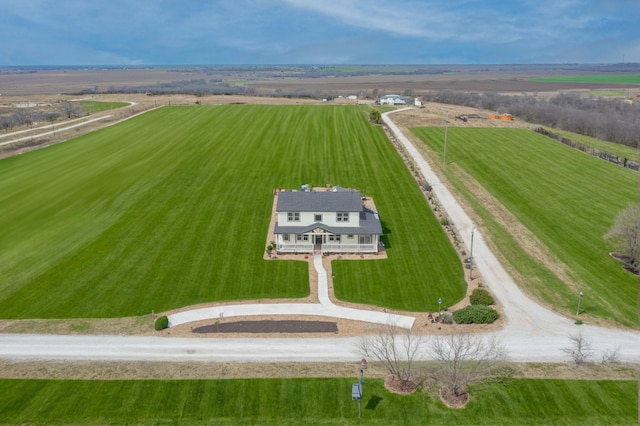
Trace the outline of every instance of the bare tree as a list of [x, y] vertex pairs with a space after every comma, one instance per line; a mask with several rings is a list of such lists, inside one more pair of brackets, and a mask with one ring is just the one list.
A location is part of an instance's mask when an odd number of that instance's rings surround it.
[[577, 365], [582, 365], [588, 362], [589, 359], [593, 357], [594, 351], [592, 347], [591, 342], [586, 339], [580, 331], [577, 335], [573, 335], [569, 336], [570, 342], [570, 346], [563, 348], [563, 352], [568, 355], [571, 360]]
[[639, 240], [640, 234], [640, 207], [637, 205], [631, 205], [618, 214], [611, 229], [605, 236], [605, 238], [615, 244], [618, 250], [623, 254], [629, 258], [628, 263], [631, 267], [636, 268], [640, 267], [640, 244]]
[[476, 335], [462, 334], [451, 334], [451, 335], [437, 337], [429, 349], [430, 353], [438, 363], [437, 367], [432, 371], [432, 376], [456, 397], [466, 394], [468, 384], [494, 377], [498, 374], [500, 364], [507, 359], [507, 350], [495, 336], [485, 337]]
[[601, 364], [605, 365], [612, 364], [616, 364], [620, 363], [620, 348], [618, 345], [618, 347], [610, 349], [604, 350], [602, 354], [601, 355]]
[[383, 363], [388, 372], [397, 380], [406, 385], [415, 378], [413, 368], [422, 346], [422, 340], [420, 336], [413, 335], [411, 329], [406, 329], [398, 327], [393, 324], [388, 324], [379, 328], [376, 334], [367, 336], [361, 336], [358, 345], [360, 352], [363, 356], [373, 358]]
[[60, 103], [61, 112], [68, 118], [71, 118], [76, 115], [80, 114], [81, 110], [81, 106], [80, 108], [78, 104], [72, 102], [66, 101], [64, 101]]

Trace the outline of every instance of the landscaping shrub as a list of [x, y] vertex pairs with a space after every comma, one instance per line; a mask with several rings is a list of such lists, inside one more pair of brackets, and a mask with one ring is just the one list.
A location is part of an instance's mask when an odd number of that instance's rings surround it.
[[470, 305], [483, 305], [487, 306], [495, 303], [494, 299], [489, 292], [485, 289], [480, 288], [476, 288], [470, 296]]
[[169, 323], [168, 318], [167, 316], [161, 316], [156, 319], [155, 324], [155, 330], [162, 330], [167, 328]]
[[494, 309], [484, 305], [470, 305], [453, 313], [453, 318], [457, 324], [489, 324], [494, 322], [500, 316]]

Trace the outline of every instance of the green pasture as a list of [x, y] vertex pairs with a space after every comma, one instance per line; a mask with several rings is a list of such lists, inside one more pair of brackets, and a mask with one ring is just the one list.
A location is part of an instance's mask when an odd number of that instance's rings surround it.
[[[637, 173], [596, 158], [531, 131], [518, 129], [489, 129], [455, 128], [448, 131], [446, 174], [456, 189], [474, 208], [500, 252], [525, 279], [519, 284], [540, 299], [553, 306], [566, 315], [575, 315], [578, 290], [585, 293], [580, 310], [588, 314], [613, 320], [628, 326], [637, 326], [638, 298], [637, 278], [622, 269], [619, 263], [607, 254], [614, 249], [602, 238], [612, 225], [615, 216], [628, 205], [638, 202]], [[476, 180], [547, 246], [555, 258], [564, 265], [569, 280], [573, 282], [574, 287], [560, 280], [558, 276], [526, 254], [506, 229], [497, 223], [487, 209], [459, 179], [461, 171]], [[415, 128], [411, 131], [430, 147], [442, 159], [444, 128]]]
[[595, 89], [597, 90], [592, 90], [588, 92], [581, 93], [580, 96], [584, 98], [601, 97], [625, 97], [629, 96], [628, 89], [616, 89], [618, 90], [610, 89], [605, 90], [603, 89]]
[[640, 74], [602, 74], [600, 75], [576, 75], [556, 76], [544, 77], [530, 78], [529, 81], [546, 82], [558, 82], [581, 83], [603, 83], [626, 84], [640, 84]]
[[558, 129], [549, 129], [553, 133], [558, 134], [581, 144], [595, 148], [599, 150], [613, 154], [619, 157], [637, 161], [639, 160], [639, 152], [638, 148], [605, 141], [595, 138], [571, 132]]
[[312, 424], [375, 424], [379, 425], [438, 424], [479, 424], [568, 425], [590, 424], [607, 425], [636, 425], [638, 421], [638, 381], [593, 381], [512, 379], [471, 387], [471, 401], [462, 409], [449, 409], [430, 393], [419, 391], [412, 395], [399, 395], [388, 392], [380, 379], [365, 379], [362, 407], [363, 419], [358, 419], [357, 403], [351, 400], [351, 385], [356, 379], [318, 379], [157, 380], [109, 381], [83, 380], [0, 380], [0, 420], [7, 424]]
[[212, 301], [303, 297], [309, 294], [307, 263], [297, 261], [263, 261], [275, 187], [296, 188], [302, 183], [317, 185], [334, 184], [361, 189], [374, 198], [381, 217], [389, 259], [382, 260], [334, 262], [336, 293], [341, 299], [407, 310], [436, 310], [439, 296], [448, 304], [461, 300], [465, 292], [462, 266], [414, 180], [379, 127], [370, 126], [361, 109], [347, 106], [282, 106], [230, 105], [226, 106], [166, 107], [71, 141], [0, 161], [0, 277], [0, 317], [5, 318], [90, 318], [134, 316]]
[[81, 101], [77, 101], [82, 105], [83, 111], [92, 113], [124, 107], [130, 104], [126, 102], [112, 102], [100, 101], [85, 100]]

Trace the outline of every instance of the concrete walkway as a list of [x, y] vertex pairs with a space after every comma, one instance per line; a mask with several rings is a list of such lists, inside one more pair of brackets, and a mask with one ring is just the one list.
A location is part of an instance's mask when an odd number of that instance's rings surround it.
[[318, 296], [320, 303], [290, 303], [254, 304], [224, 305], [184, 311], [168, 316], [170, 327], [191, 322], [212, 319], [220, 319], [232, 317], [251, 316], [294, 315], [304, 315], [340, 318], [379, 324], [393, 324], [399, 327], [411, 329], [415, 320], [414, 317], [391, 314], [381, 312], [348, 308], [336, 305], [330, 300], [329, 295], [327, 272], [323, 266], [321, 255], [315, 255], [313, 260], [315, 269], [318, 275]]
[[[173, 338], [150, 336], [76, 336], [27, 334], [17, 335], [0, 333], [0, 358], [16, 360], [47, 359], [68, 360], [203, 361], [248, 362], [319, 361], [351, 361], [356, 365], [361, 357], [358, 345], [358, 337], [283, 338]], [[563, 349], [569, 345], [568, 337], [580, 331], [593, 346], [595, 352], [593, 360], [597, 362], [601, 354], [619, 348], [621, 361], [640, 364], [640, 333], [585, 325], [577, 326], [572, 321], [539, 305], [524, 294], [488, 249], [477, 229], [474, 233], [474, 259], [483, 280], [503, 306], [507, 319], [507, 326], [494, 333], [508, 349], [510, 360], [516, 362], [559, 362], [568, 361]], [[314, 257], [314, 265], [318, 274], [320, 304], [271, 304], [223, 306], [184, 312], [170, 316], [173, 325], [196, 320], [243, 315], [292, 315], [297, 308], [301, 315], [344, 316], [357, 313], [357, 320], [383, 323], [394, 322], [403, 327], [410, 327], [415, 318], [338, 307], [332, 304], [328, 295], [327, 271], [322, 267], [322, 257]], [[414, 147], [385, 113], [383, 119], [410, 153], [423, 174], [432, 186], [436, 195], [458, 229], [464, 242], [469, 246], [472, 222]], [[427, 348], [436, 336], [425, 336], [424, 343]], [[429, 360], [429, 353], [423, 352], [421, 356]], [[399, 317], [407, 322], [398, 322]]]

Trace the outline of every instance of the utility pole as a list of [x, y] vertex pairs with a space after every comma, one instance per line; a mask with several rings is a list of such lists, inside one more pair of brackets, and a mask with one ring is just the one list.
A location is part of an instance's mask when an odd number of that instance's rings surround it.
[[443, 160], [446, 167], [446, 155], [447, 145], [448, 127], [448, 111], [446, 116], [445, 123], [445, 129], [444, 148], [444, 156]]
[[473, 271], [473, 248], [474, 232], [474, 228], [472, 225], [471, 235], [470, 252], [470, 256], [469, 263], [470, 275], [469, 273], [470, 280], [473, 280], [473, 275], [472, 277]]

